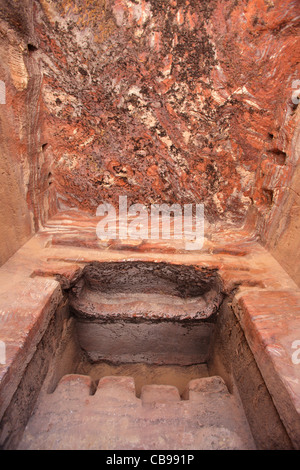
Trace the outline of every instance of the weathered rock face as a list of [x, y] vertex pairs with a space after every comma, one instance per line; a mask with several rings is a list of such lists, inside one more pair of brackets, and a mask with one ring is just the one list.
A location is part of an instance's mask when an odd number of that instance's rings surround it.
[[269, 179], [270, 188], [278, 201], [272, 204], [269, 211], [264, 213], [260, 213], [258, 219], [261, 222], [260, 227], [261, 239], [268, 249], [300, 287], [300, 267], [297, 261], [300, 250], [300, 239], [299, 235], [300, 215], [300, 196], [299, 192], [300, 184], [300, 169], [299, 165], [300, 147], [300, 129], [299, 108], [296, 113], [297, 125], [295, 129], [294, 135], [288, 147], [289, 160], [287, 178], [281, 182], [280, 173], [273, 172], [264, 177]]
[[293, 134], [295, 106], [291, 101], [293, 81], [297, 79], [296, 19], [299, 2], [288, 0], [277, 2], [258, 0], [243, 1], [145, 0], [76, 1], [62, 0], [55, 2], [40, 0], [36, 5], [36, 30], [40, 41], [38, 53], [44, 74], [43, 94], [48, 113], [48, 139], [55, 161], [55, 180], [62, 207], [76, 206], [93, 211], [102, 200], [117, 202], [117, 196], [126, 194], [131, 202], [156, 203], [163, 201], [169, 203], [203, 202], [210, 222], [220, 219], [236, 223], [242, 222], [249, 206], [257, 206], [264, 219], [272, 203], [277, 204], [278, 192], [269, 187], [273, 175], [284, 183], [290, 176], [293, 157], [289, 153], [289, 143]]
[[2, 191], [0, 261], [5, 261], [58, 208], [76, 207], [95, 213], [97, 205], [105, 200], [117, 204], [119, 195], [127, 195], [130, 203], [204, 203], [206, 220], [241, 224], [247, 219], [251, 226], [256, 228], [262, 240], [280, 261], [291, 259], [285, 266], [294, 276], [293, 256], [289, 247], [290, 234], [295, 238], [299, 218], [296, 169], [299, 152], [299, 114], [295, 92], [299, 86], [298, 51], [299, 5], [297, 0], [272, 1], [268, 0], [229, 1], [213, 0], [57, 0], [31, 0], [11, 2], [0, 0], [1, 53], [0, 78], [6, 83], [7, 105], [0, 105], [1, 127], [1, 187]]
[[43, 144], [43, 120], [41, 94], [41, 76], [39, 67], [34, 57], [34, 33], [32, 0], [10, 2], [2, 0], [0, 4], [0, 68], [1, 92], [0, 117], [0, 192], [1, 196], [0, 217], [1, 232], [0, 237], [0, 264], [6, 261], [40, 226], [55, 210], [55, 202], [54, 191], [51, 187], [50, 162]]

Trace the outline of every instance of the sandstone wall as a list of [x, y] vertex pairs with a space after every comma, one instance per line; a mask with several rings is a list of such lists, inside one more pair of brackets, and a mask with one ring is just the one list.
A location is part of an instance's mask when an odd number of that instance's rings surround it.
[[73, 207], [94, 212], [103, 200], [117, 203], [119, 195], [127, 195], [130, 203], [204, 203], [206, 219], [215, 224], [219, 222], [241, 226], [245, 222], [256, 229], [261, 240], [295, 279], [299, 276], [294, 254], [299, 243], [297, 234], [298, 224], [299, 174], [297, 168], [299, 153], [299, 112], [292, 98], [295, 81], [299, 80], [299, 4], [297, 0], [227, 0], [139, 0], [35, 0], [17, 1], [0, 0], [0, 79], [6, 83], [7, 105], [0, 105], [1, 210], [0, 263], [4, 261], [30, 237], [57, 208], [56, 197], [61, 209]]
[[288, 151], [289, 165], [291, 166], [290, 177], [286, 182], [278, 180], [273, 176], [271, 183], [272, 190], [282, 192], [281, 202], [279, 205], [273, 204], [271, 209], [260, 228], [262, 241], [263, 243], [284, 268], [300, 287], [300, 265], [299, 261], [300, 251], [300, 167], [299, 163], [300, 155], [300, 108], [298, 108], [295, 117], [296, 126], [288, 145]]
[[254, 207], [264, 222], [273, 204], [279, 204], [281, 195], [269, 188], [263, 173], [275, 172], [284, 185], [291, 175], [287, 152], [286, 129], [293, 133], [290, 123], [295, 108], [291, 100], [293, 82], [298, 76], [297, 66], [299, 18], [297, 1], [251, 0], [247, 1], [195, 0], [71, 0], [39, 0], [36, 15], [36, 30], [39, 37], [41, 66], [45, 76], [43, 96], [49, 114], [48, 128], [55, 161], [55, 180], [61, 207], [79, 207], [95, 213], [97, 205], [104, 200], [116, 202], [119, 195], [127, 195], [131, 203], [140, 202], [147, 204], [163, 202], [172, 203], [201, 202], [205, 204], [206, 218], [212, 222], [243, 223], [248, 209]]
[[[0, 0], [0, 79], [5, 85], [6, 93], [6, 104], [0, 104], [0, 195], [1, 199], [0, 212], [0, 264], [2, 264], [35, 232], [46, 217], [52, 205], [49, 184], [50, 162], [43, 144], [43, 137], [41, 99], [42, 77], [34, 56], [36, 44], [33, 22], [33, 0], [8, 1]], [[2, 103], [4, 100], [4, 91], [2, 90]]]

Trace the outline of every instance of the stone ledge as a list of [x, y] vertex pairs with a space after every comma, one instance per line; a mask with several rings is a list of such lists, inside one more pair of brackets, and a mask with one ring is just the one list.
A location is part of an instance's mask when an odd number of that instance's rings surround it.
[[53, 314], [62, 300], [63, 296], [59, 283], [53, 280], [36, 278], [21, 281], [11, 287], [11, 290], [0, 295], [0, 340], [4, 342], [6, 351], [5, 365], [0, 365], [0, 419], [1, 419], [15, 392], [27, 366], [33, 356], [37, 346], [43, 335]]
[[222, 294], [214, 292], [210, 292], [202, 296], [188, 299], [182, 299], [176, 296], [155, 294], [132, 294], [128, 293], [110, 294], [95, 293], [91, 291], [87, 291], [78, 299], [71, 301], [70, 305], [75, 316], [82, 321], [91, 321], [106, 322], [125, 320], [129, 321], [146, 320], [160, 321], [167, 320], [177, 321], [196, 320], [205, 320], [210, 318], [213, 314], [217, 312], [223, 298]]
[[282, 421], [295, 447], [300, 449], [300, 364], [293, 364], [292, 356], [295, 351], [292, 347], [293, 342], [300, 339], [300, 291], [260, 291], [254, 290], [250, 292], [242, 292], [233, 299], [233, 309], [242, 327], [249, 345]]

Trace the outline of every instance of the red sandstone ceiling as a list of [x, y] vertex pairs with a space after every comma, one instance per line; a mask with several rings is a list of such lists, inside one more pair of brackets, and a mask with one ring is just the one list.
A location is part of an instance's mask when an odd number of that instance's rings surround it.
[[141, 202], [147, 204], [163, 202], [172, 203], [204, 202], [207, 219], [212, 221], [221, 220], [237, 223], [242, 222], [249, 207], [255, 205], [265, 210], [281, 196], [275, 181], [281, 180], [283, 188], [292, 171], [291, 140], [295, 125], [294, 115], [296, 106], [292, 101], [293, 83], [300, 77], [297, 35], [300, 9], [298, 1], [280, 0], [219, 1], [215, 0], [60, 0], [55, 2], [40, 0], [35, 4], [35, 27], [37, 42], [31, 49], [43, 72], [43, 97], [46, 116], [44, 127], [45, 149], [53, 163], [51, 169], [61, 208], [76, 207], [94, 212], [101, 201], [117, 202], [119, 195], [127, 195], [130, 203]]

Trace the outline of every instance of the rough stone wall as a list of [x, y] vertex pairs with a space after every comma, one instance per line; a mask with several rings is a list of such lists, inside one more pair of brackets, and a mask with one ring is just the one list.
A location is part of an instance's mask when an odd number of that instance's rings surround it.
[[299, 113], [291, 98], [295, 81], [299, 80], [299, 4], [297, 0], [226, 0], [57, 0], [36, 0], [16, 1], [0, 0], [0, 79], [6, 83], [7, 105], [0, 105], [1, 160], [0, 263], [4, 261], [30, 237], [56, 209], [56, 197], [60, 208], [76, 207], [94, 212], [102, 200], [117, 203], [119, 195], [128, 195], [130, 203], [169, 203], [204, 202], [207, 221], [241, 224], [247, 219], [249, 224], [257, 229], [262, 241], [293, 275], [297, 277], [290, 240], [297, 239], [298, 178], [296, 171], [299, 155], [297, 140]]
[[271, 181], [271, 189], [282, 198], [279, 203], [273, 202], [268, 213], [258, 215], [258, 220], [263, 222], [260, 227], [262, 241], [272, 254], [300, 287], [300, 266], [299, 262], [300, 244], [300, 238], [299, 234], [300, 224], [300, 168], [299, 164], [300, 152], [300, 108], [298, 108], [295, 114], [295, 121], [296, 125], [295, 130], [288, 141], [289, 171], [290, 177], [285, 181], [276, 180], [276, 174], [273, 174]]
[[256, 207], [263, 219], [278, 195], [268, 188], [262, 172], [275, 172], [284, 185], [289, 175], [286, 128], [291, 137], [294, 106], [291, 101], [292, 83], [297, 77], [297, 20], [299, 5], [297, 1], [246, 0], [238, 2], [234, 0], [131, 0], [38, 0], [36, 4], [36, 29], [40, 43], [38, 51], [44, 75], [43, 96], [49, 113], [48, 122], [49, 140], [55, 160], [54, 177], [62, 208], [76, 206], [93, 212], [102, 200], [117, 202], [118, 195], [128, 195], [130, 202], [157, 203], [163, 201], [169, 203], [204, 202], [207, 219], [215, 222], [219, 220], [237, 224], [243, 222], [248, 208]]
[[4, 263], [21, 245], [25, 243], [48, 215], [50, 198], [48, 177], [49, 173], [49, 163], [42, 147], [42, 143], [41, 78], [39, 67], [34, 58], [35, 40], [33, 22], [33, 0], [8, 1], [0, 0], [0, 79], [5, 85], [5, 93], [2, 85], [0, 112], [0, 193], [1, 200], [0, 213], [1, 232], [0, 237], [0, 264]]

